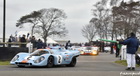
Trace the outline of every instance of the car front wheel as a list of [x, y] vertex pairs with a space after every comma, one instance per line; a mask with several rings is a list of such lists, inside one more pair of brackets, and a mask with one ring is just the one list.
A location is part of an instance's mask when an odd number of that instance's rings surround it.
[[72, 62], [71, 60], [70, 64], [66, 65], [69, 67], [75, 67], [77, 61], [75, 56], [74, 58], [73, 56]]
[[48, 69], [49, 68], [53, 67], [54, 63], [54, 59], [51, 55], [48, 59], [47, 64]]

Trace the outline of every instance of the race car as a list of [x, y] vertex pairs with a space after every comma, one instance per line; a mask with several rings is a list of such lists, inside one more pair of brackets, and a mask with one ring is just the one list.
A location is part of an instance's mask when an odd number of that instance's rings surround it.
[[81, 47], [80, 54], [83, 55], [98, 55], [99, 53], [99, 48], [95, 46], [83, 46], [85, 47]]
[[81, 53], [77, 50], [73, 50], [57, 49], [39, 49], [37, 50], [30, 54], [31, 53], [19, 53], [16, 55], [15, 56], [10, 62], [10, 64], [15, 65], [17, 65], [19, 67], [34, 66], [45, 66], [49, 68], [53, 67], [55, 65], [65, 65], [70, 67], [74, 67], [76, 65], [77, 59], [77, 58], [80, 54]]

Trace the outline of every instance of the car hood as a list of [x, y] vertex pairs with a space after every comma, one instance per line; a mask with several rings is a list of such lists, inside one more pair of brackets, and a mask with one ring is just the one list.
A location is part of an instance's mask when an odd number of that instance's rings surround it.
[[40, 57], [42, 56], [32, 56], [29, 54], [19, 54], [19, 57], [17, 61], [19, 62], [26, 61], [35, 60], [39, 58]]

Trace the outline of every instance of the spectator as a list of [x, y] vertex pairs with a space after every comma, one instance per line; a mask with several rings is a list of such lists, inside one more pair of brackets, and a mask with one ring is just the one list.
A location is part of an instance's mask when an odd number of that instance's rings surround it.
[[[24, 35], [20, 38], [20, 42], [22, 43], [25, 43], [26, 42], [25, 35]], [[21, 46], [19, 47], [26, 47], [26, 44], [21, 44]]]
[[[8, 40], [9, 43], [13, 42], [12, 41], [12, 36], [10, 36]], [[11, 47], [11, 44], [8, 44], [8, 47]]]
[[135, 70], [136, 61], [135, 58], [135, 54], [138, 49], [139, 45], [139, 41], [136, 37], [134, 33], [131, 33], [129, 38], [126, 39], [126, 40], [118, 42], [121, 44], [127, 45], [127, 66], [126, 70]]
[[28, 39], [30, 34], [28, 32], [27, 35], [27, 39]]
[[[115, 43], [116, 51], [116, 57], [118, 57], [120, 53], [121, 46], [117, 43]], [[120, 41], [118, 39], [115, 41]]]
[[37, 49], [39, 49], [43, 48], [43, 43], [41, 39], [38, 39], [37, 44]]
[[34, 52], [37, 48], [37, 42], [34, 36], [33, 35], [30, 41], [33, 45], [33, 50]]
[[101, 45], [102, 52], [106, 52], [104, 50], [104, 45], [105, 45], [103, 41], [102, 40]]
[[46, 49], [47, 45], [44, 41], [43, 46], [44, 49], [45, 47]]
[[100, 45], [100, 50], [101, 52], [105, 52], [104, 49], [104, 43], [105, 42], [101, 41], [99, 47]]

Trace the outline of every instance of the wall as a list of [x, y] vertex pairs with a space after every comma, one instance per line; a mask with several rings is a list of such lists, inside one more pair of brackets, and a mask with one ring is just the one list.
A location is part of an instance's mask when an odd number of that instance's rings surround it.
[[22, 52], [28, 52], [28, 48], [24, 48], [14, 47], [0, 47], [0, 60], [11, 60], [17, 53]]

